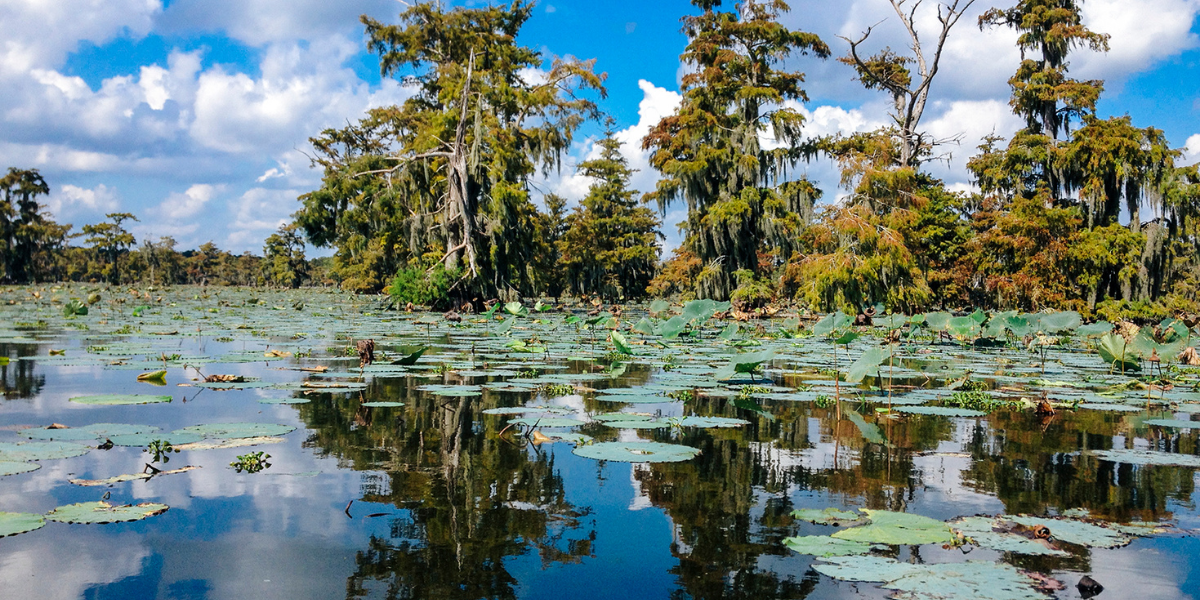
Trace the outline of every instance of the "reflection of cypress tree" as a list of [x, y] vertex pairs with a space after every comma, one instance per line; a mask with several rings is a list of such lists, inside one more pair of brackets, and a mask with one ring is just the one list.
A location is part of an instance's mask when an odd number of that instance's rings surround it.
[[[1125, 464], [1118, 465], [1078, 454], [1079, 449], [1110, 449], [1114, 435], [1124, 433], [1131, 437], [1133, 432], [1124, 431], [1122, 416], [1093, 410], [1053, 419], [1041, 429], [1032, 416], [1019, 413], [997, 413], [991, 417], [992, 429], [978, 428], [969, 446], [974, 458], [971, 468], [964, 474], [964, 483], [976, 490], [997, 495], [1009, 513], [1045, 514], [1049, 509], [1087, 508], [1095, 516], [1116, 520], [1155, 520], [1169, 516], [1167, 500], [1190, 498], [1195, 486], [1189, 470], [1171, 467], [1135, 467]], [[1175, 435], [1154, 441], [1160, 450], [1196, 454], [1196, 435]]]
[[[8, 365], [0, 366], [0, 390], [5, 400], [31, 398], [37, 396], [45, 385], [45, 374], [34, 374], [36, 361], [27, 361], [13, 360]], [[8, 348], [0, 349], [4, 356], [8, 356]], [[19, 354], [34, 354], [31, 352], [19, 352]]]
[[398, 378], [374, 381], [363, 397], [406, 402], [402, 409], [363, 409], [357, 397], [339, 397], [296, 406], [312, 433], [306, 444], [321, 453], [344, 460], [354, 469], [386, 470], [386, 482], [365, 482], [363, 501], [391, 504], [405, 511], [392, 522], [391, 538], [374, 537], [356, 557], [356, 569], [347, 582], [347, 598], [361, 597], [386, 587], [388, 598], [514, 598], [516, 581], [504, 568], [505, 559], [536, 550], [545, 562], [576, 562], [591, 553], [590, 536], [570, 535], [578, 529], [578, 518], [585, 514], [566, 502], [563, 481], [549, 453], [531, 451], [496, 437], [498, 418], [481, 415], [478, 410], [497, 405], [506, 396], [489, 392], [481, 398], [439, 398], [411, 389], [418, 384]]

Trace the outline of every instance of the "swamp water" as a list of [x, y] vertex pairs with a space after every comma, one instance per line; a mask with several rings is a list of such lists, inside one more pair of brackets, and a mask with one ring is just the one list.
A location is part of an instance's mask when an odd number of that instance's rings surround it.
[[[450, 598], [911, 598], [1079, 598], [1079, 579], [1087, 574], [1105, 587], [1098, 598], [1174, 599], [1200, 597], [1200, 521], [1194, 499], [1200, 425], [1186, 425], [1200, 408], [1196, 373], [1175, 372], [1173, 389], [1146, 392], [1105, 366], [1083, 335], [1062, 340], [1043, 356], [1017, 345], [989, 347], [919, 335], [903, 340], [862, 383], [834, 382], [886, 334], [879, 326], [842, 346], [827, 336], [789, 337], [794, 325], [779, 319], [738, 326], [711, 318], [712, 306], [621, 316], [651, 333], [626, 332], [620, 345], [608, 340], [608, 318], [524, 309], [451, 324], [437, 314], [380, 312], [378, 301], [331, 293], [185, 288], [157, 291], [106, 290], [84, 315], [64, 305], [88, 289], [6, 288], [0, 292], [0, 355], [12, 359], [0, 371], [0, 536], [0, 581], [0, 597], [37, 599]], [[1029, 406], [1002, 403], [1044, 394], [1058, 403], [1057, 414], [1039, 418]], [[376, 363], [361, 372], [351, 339], [376, 341]], [[238, 471], [229, 464], [258, 451], [270, 455], [261, 472]], [[145, 446], [158, 439], [179, 450], [156, 462]], [[975, 389], [975, 412], [952, 403], [966, 386]], [[746, 357], [767, 359], [756, 374], [735, 367]], [[97, 481], [144, 472], [147, 462], [164, 472], [153, 477]], [[201, 375], [233, 375], [241, 381], [202, 383]], [[162, 370], [163, 381], [140, 382], [137, 375]]]

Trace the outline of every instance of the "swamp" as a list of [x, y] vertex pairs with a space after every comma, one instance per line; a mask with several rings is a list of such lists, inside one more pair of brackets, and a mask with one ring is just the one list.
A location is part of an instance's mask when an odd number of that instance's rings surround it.
[[623, 305], [499, 303], [478, 314], [385, 311], [380, 298], [318, 289], [281, 291], [186, 286], [110, 288], [67, 285], [3, 287], [0, 386], [0, 590], [12, 598], [869, 598], [1006, 600], [1048, 598], [1191, 598], [1200, 586], [1195, 495], [1200, 403], [1196, 324], [1173, 319], [1143, 328], [1083, 321], [1076, 312], [877, 314], [871, 319], [794, 312], [740, 322], [728, 304], [707, 300]]

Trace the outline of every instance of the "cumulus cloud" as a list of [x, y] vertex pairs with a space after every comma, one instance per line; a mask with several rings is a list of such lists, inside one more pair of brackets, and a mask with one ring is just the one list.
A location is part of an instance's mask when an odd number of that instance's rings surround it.
[[1200, 162], [1200, 133], [1192, 135], [1187, 139], [1184, 150], [1184, 159], [1183, 164], [1194, 164]]
[[93, 216], [115, 211], [119, 205], [119, 201], [116, 190], [101, 184], [89, 189], [67, 184], [50, 194], [44, 201], [45, 208], [57, 219], [68, 219], [80, 214], [86, 214]]
[[172, 194], [159, 206], [159, 212], [162, 217], [171, 220], [179, 220], [194, 217], [202, 211], [220, 189], [220, 187], [209, 184], [197, 184], [188, 188], [185, 192]]

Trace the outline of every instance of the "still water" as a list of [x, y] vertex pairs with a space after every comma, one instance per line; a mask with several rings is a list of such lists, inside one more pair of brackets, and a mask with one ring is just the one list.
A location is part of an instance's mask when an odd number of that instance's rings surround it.
[[[1069, 557], [1036, 557], [935, 544], [892, 548], [887, 555], [911, 562], [1000, 561], [1061, 580], [1065, 588], [1040, 597], [1077, 598], [1079, 577], [1090, 575], [1106, 587], [1100, 598], [1177, 599], [1200, 597], [1200, 542], [1187, 531], [1199, 527], [1194, 468], [1122, 465], [1093, 458], [1080, 450], [1130, 447], [1196, 454], [1196, 431], [1138, 427], [1127, 413], [1080, 410], [1042, 419], [1027, 411], [1000, 411], [983, 418], [920, 416], [873, 419], [885, 441], [869, 440], [846, 414], [871, 414], [871, 405], [759, 399], [760, 412], [741, 408], [732, 398], [704, 396], [624, 407], [658, 415], [721, 415], [749, 420], [743, 428], [622, 429], [591, 423], [575, 430], [602, 440], [656, 440], [700, 449], [698, 457], [674, 464], [600, 461], [575, 455], [570, 442], [534, 443], [482, 409], [541, 404], [575, 417], [621, 408], [586, 391], [485, 389], [479, 396], [438, 396], [416, 388], [431, 383], [462, 384], [513, 379], [512, 375], [463, 376], [430, 368], [392, 377], [366, 377], [367, 388], [348, 392], [265, 387], [225, 390], [179, 387], [198, 377], [179, 363], [195, 356], [203, 374], [236, 374], [276, 384], [316, 380], [297, 366], [357, 371], [358, 358], [329, 358], [349, 342], [195, 336], [125, 336], [120, 343], [169, 355], [165, 388], [135, 381], [139, 357], [123, 357], [129, 368], [66, 360], [18, 360], [60, 349], [84, 362], [107, 338], [49, 327], [0, 346], [14, 360], [0, 371], [0, 442], [21, 442], [23, 426], [135, 423], [171, 430], [202, 423], [253, 422], [294, 426], [280, 444], [180, 452], [159, 468], [201, 467], [187, 472], [91, 488], [68, 482], [141, 472], [150, 458], [138, 446], [92, 450], [83, 456], [40, 461], [40, 470], [0, 478], [0, 511], [45, 513], [65, 504], [100, 500], [107, 492], [110, 504], [164, 503], [170, 510], [141, 521], [95, 525], [48, 522], [41, 529], [0, 539], [0, 597], [40, 599], [490, 598], [813, 599], [888, 597], [877, 584], [837, 581], [810, 569], [815, 559], [789, 550], [781, 540], [795, 535], [826, 535], [834, 529], [795, 520], [794, 509], [837, 507], [887, 509], [944, 519], [977, 514], [1054, 514], [1081, 507], [1103, 521], [1167, 521], [1177, 529], [1114, 549], [1075, 549]], [[668, 373], [658, 364], [633, 362], [614, 375], [575, 382], [592, 389], [653, 385]], [[81, 406], [68, 398], [100, 394], [171, 394], [172, 402], [129, 406]], [[465, 345], [443, 330], [423, 333], [438, 343], [421, 362], [436, 366], [438, 355], [463, 360]], [[228, 464], [249, 451], [267, 451], [271, 467], [259, 473], [237, 473]], [[593, 362], [563, 356], [545, 361], [561, 377], [598, 371]], [[310, 348], [313, 356], [247, 360], [269, 348]], [[403, 402], [401, 407], [364, 408], [367, 401]], [[769, 370], [775, 384], [797, 379]], [[309, 400], [301, 404], [262, 403], [274, 399]]]

